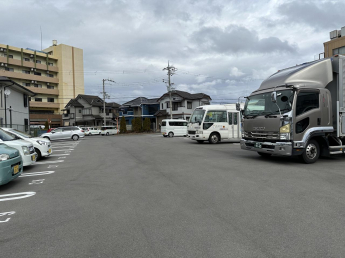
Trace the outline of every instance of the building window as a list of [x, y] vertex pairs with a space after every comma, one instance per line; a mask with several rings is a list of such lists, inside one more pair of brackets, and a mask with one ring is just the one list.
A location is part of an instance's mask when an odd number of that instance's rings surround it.
[[30, 58], [24, 58], [24, 61], [30, 62]]
[[31, 84], [29, 83], [23, 82], [22, 85], [28, 87], [30, 87]]
[[179, 103], [173, 103], [172, 105], [172, 109], [173, 111], [177, 111], [179, 106]]
[[192, 109], [192, 102], [189, 102], [188, 100], [187, 105], [187, 109]]
[[54, 89], [54, 86], [47, 85], [47, 89]]
[[163, 104], [164, 103], [161, 104], [162, 108], [161, 107], [162, 111], [164, 109]]
[[41, 73], [39, 72], [34, 72], [34, 76], [35, 75], [41, 76]]
[[53, 78], [55, 76], [52, 74], [47, 74], [47, 76]]
[[24, 118], [25, 131], [28, 131], [29, 129], [29, 120], [26, 118]]
[[13, 60], [13, 55], [8, 55], [8, 58], [12, 58]]
[[41, 60], [36, 60], [36, 63], [41, 64]]
[[344, 55], [345, 53], [345, 45], [344, 47], [340, 47], [340, 48], [333, 49], [333, 55], [335, 55], [339, 54]]
[[42, 102], [42, 98], [35, 98], [35, 101], [38, 102]]
[[170, 102], [167, 102], [167, 106], [166, 104], [167, 108], [170, 108]]
[[49, 66], [53, 66], [53, 63], [49, 62], [48, 63]]
[[29, 74], [30, 74], [30, 71], [26, 70], [22, 70], [22, 73]]
[[34, 84], [34, 87], [38, 88], [42, 88], [42, 84]]
[[14, 68], [5, 67], [5, 71], [7, 71], [14, 72]]
[[28, 96], [24, 94], [23, 96], [24, 102], [24, 107], [27, 107], [28, 105]]
[[47, 102], [54, 102], [54, 98], [47, 98]]
[[31, 101], [31, 97], [29, 97], [28, 100]]
[[83, 111], [80, 109], [77, 111], [80, 113]]

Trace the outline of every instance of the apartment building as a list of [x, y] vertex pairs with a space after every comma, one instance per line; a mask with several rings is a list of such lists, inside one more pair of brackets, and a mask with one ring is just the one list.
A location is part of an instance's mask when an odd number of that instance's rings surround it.
[[57, 45], [57, 41], [53, 41], [53, 45], [50, 47], [41, 51], [27, 48], [26, 49], [0, 44], [0, 76], [6, 77], [27, 88], [36, 94], [35, 96], [30, 99], [30, 124], [44, 125], [47, 120], [51, 127], [63, 126], [61, 109], [62, 110], [71, 98], [75, 98], [79, 94], [84, 94], [83, 50], [78, 48], [62, 44]]
[[338, 54], [345, 55], [345, 26], [338, 30], [334, 30], [330, 32], [330, 41], [325, 42], [324, 45], [324, 57], [327, 58]]

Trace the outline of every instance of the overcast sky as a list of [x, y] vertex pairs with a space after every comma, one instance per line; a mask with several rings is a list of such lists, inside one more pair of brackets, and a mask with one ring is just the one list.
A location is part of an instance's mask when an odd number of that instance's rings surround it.
[[345, 1], [265, 0], [225, 0], [221, 1], [203, 0], [176, 1], [154, 0], [52, 0], [33, 1], [17, 0], [1, 0], [0, 31], [0, 43], [19, 47], [41, 49], [40, 26], [43, 32], [43, 48], [49, 47], [54, 39], [61, 43], [84, 49], [84, 66], [85, 94], [100, 95], [102, 79], [107, 78], [114, 80], [114, 84], [107, 83], [106, 90], [112, 98], [108, 101], [122, 103], [139, 96], [151, 98], [160, 96], [166, 92], [166, 85], [161, 81], [168, 77], [162, 69], [167, 66], [168, 61], [178, 69], [172, 80], [176, 89], [196, 93], [202, 92], [210, 95], [214, 102], [228, 103], [258, 88], [263, 79], [280, 69], [315, 59], [323, 50], [323, 42], [329, 41], [329, 32], [345, 25]]

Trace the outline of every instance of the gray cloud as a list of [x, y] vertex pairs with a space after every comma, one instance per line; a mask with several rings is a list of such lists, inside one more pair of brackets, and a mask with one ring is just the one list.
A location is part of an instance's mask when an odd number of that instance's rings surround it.
[[345, 1], [303, 1], [295, 0], [293, 1], [281, 4], [278, 8], [278, 12], [283, 15], [287, 17], [284, 21], [288, 23], [306, 24], [318, 30], [323, 29], [340, 29], [341, 26], [345, 26], [345, 17], [344, 13], [345, 7]]
[[202, 27], [198, 32], [193, 33], [192, 38], [195, 43], [204, 50], [212, 49], [214, 51], [220, 53], [239, 53], [243, 52], [248, 53], [260, 53], [279, 52], [296, 53], [296, 46], [290, 45], [287, 41], [283, 41], [276, 37], [271, 37], [259, 39], [257, 32], [251, 31], [244, 27], [235, 25], [230, 25], [224, 29], [224, 30], [218, 27]]

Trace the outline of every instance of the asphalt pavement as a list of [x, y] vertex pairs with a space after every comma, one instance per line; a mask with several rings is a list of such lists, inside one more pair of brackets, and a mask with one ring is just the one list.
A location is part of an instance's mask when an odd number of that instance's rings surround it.
[[298, 159], [277, 157], [263, 158], [256, 153], [241, 150], [239, 144], [224, 143], [213, 145], [207, 143], [199, 144], [184, 137], [164, 138], [160, 135], [146, 134], [147, 135], [91, 136], [79, 141], [65, 141], [53, 142], [53, 155], [30, 167], [25, 167], [23, 175], [5, 186], [0, 186], [0, 257], [121, 257], [269, 257], [344, 257], [345, 251], [345, 156], [323, 159], [314, 164], [302, 164]]

